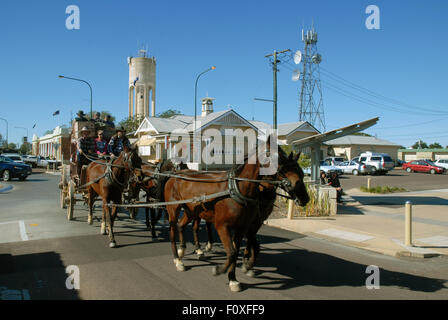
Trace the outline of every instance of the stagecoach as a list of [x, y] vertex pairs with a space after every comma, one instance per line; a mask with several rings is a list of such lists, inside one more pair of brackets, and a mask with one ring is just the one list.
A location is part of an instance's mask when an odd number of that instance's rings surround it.
[[70, 158], [64, 161], [61, 168], [61, 180], [59, 184], [60, 192], [60, 207], [67, 210], [67, 219], [72, 221], [74, 205], [78, 201], [86, 202], [87, 196], [87, 188], [79, 189], [77, 188], [86, 184], [85, 165], [81, 171], [81, 176], [78, 181], [77, 170], [77, 142], [81, 135], [81, 129], [86, 126], [89, 130], [89, 137], [93, 139], [97, 136], [97, 130], [103, 130], [103, 137], [108, 141], [115, 133], [115, 128], [108, 126], [101, 122], [85, 121], [73, 121], [69, 142], [71, 146], [67, 146], [70, 151]]

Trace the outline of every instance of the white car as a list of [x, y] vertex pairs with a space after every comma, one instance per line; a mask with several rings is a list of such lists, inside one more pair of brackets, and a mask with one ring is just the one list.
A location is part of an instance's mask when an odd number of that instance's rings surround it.
[[335, 166], [343, 171], [343, 173], [352, 174], [356, 176], [360, 174], [369, 174], [373, 171], [372, 168], [375, 168], [369, 165], [359, 163], [355, 161], [346, 161], [339, 163]]
[[15, 153], [4, 153], [1, 155], [7, 157], [17, 163], [24, 163], [23, 159], [22, 158], [19, 154]]
[[433, 163], [437, 166], [442, 167], [446, 169], [448, 169], [448, 159], [440, 159], [436, 161]]

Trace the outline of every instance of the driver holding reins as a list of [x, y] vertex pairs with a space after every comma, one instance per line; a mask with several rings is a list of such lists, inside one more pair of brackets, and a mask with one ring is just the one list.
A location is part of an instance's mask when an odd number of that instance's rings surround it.
[[83, 127], [81, 130], [81, 137], [78, 139], [77, 144], [78, 157], [77, 166], [77, 173], [79, 178], [81, 178], [81, 170], [83, 165], [87, 165], [91, 162], [90, 161], [86, 156], [92, 157], [95, 153], [95, 147], [94, 142], [89, 136], [90, 131], [87, 127]]
[[128, 149], [132, 148], [129, 140], [125, 135], [125, 130], [122, 125], [116, 129], [116, 135], [113, 136], [109, 142], [108, 146], [108, 150], [111, 157], [113, 159], [119, 156], [119, 155], [123, 150], [125, 145]]

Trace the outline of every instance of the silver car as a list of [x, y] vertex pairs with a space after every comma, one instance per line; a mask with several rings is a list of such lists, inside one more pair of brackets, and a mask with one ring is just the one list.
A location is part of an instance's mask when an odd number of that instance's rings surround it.
[[374, 167], [372, 166], [357, 162], [352, 160], [353, 161], [345, 161], [340, 163], [335, 166], [343, 171], [343, 173], [350, 174], [352, 174], [356, 176], [360, 174], [364, 175], [372, 173]]

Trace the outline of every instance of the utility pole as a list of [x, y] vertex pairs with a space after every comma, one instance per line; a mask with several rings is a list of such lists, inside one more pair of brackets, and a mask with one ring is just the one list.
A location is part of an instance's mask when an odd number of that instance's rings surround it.
[[276, 130], [277, 128], [277, 73], [278, 69], [277, 68], [277, 63], [281, 61], [277, 59], [277, 55], [290, 51], [292, 51], [289, 49], [278, 52], [274, 50], [273, 54], [269, 54], [264, 57], [268, 57], [273, 56], [273, 108], [273, 129]]

